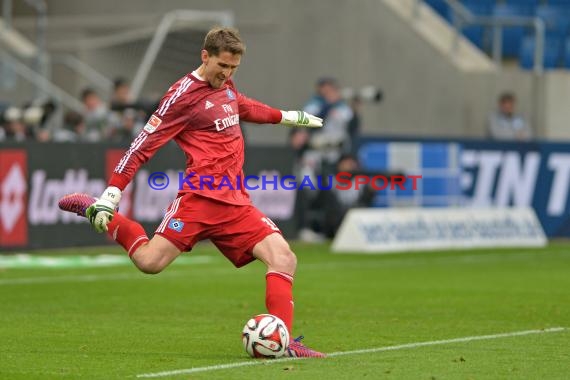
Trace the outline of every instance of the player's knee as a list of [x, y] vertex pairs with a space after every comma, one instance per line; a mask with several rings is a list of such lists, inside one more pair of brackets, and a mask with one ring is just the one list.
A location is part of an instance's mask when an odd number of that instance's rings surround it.
[[297, 258], [294, 252], [290, 250], [288, 252], [288, 260], [293, 272], [296, 270], [297, 264]]
[[155, 264], [151, 263], [144, 263], [140, 264], [141, 263], [137, 264], [137, 266], [140, 271], [146, 274], [157, 274], [161, 272], [163, 268]]
[[288, 248], [279, 251], [275, 256], [274, 265], [276, 267], [280, 269], [278, 270], [293, 274], [295, 272], [297, 264], [297, 260], [296, 256], [293, 251]]
[[159, 267], [155, 265], [144, 265], [146, 266], [139, 267], [140, 271], [146, 274], [150, 274], [152, 275], [157, 274], [161, 272], [163, 268]]
[[136, 260], [135, 263], [138, 269], [142, 272], [146, 274], [158, 274], [164, 269], [164, 265], [158, 260], [152, 257], [145, 257], [141, 259]]

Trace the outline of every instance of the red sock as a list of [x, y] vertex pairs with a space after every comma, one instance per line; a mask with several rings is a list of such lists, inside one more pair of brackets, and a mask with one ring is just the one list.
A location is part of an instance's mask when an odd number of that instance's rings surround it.
[[294, 306], [292, 293], [293, 277], [288, 274], [283, 272], [269, 271], [266, 275], [266, 306], [269, 313], [274, 315], [283, 320], [291, 334], [292, 330]]
[[129, 219], [121, 214], [115, 212], [112, 220], [108, 225], [108, 235], [121, 245], [128, 253], [129, 257], [143, 244], [149, 241], [145, 231], [139, 223]]

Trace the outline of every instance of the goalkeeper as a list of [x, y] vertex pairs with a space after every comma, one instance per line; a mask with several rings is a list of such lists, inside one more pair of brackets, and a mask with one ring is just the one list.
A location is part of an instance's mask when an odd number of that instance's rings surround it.
[[[252, 204], [244, 186], [220, 186], [221, 181], [235, 183], [239, 177], [243, 182], [244, 144], [239, 120], [305, 127], [322, 127], [322, 119], [301, 111], [281, 111], [245, 96], [237, 90], [231, 78], [239, 65], [246, 48], [237, 31], [229, 28], [214, 28], [206, 35], [201, 53], [202, 64], [194, 71], [181, 78], [169, 88], [145, 126], [115, 168], [108, 187], [98, 200], [86, 194], [73, 194], [63, 197], [59, 203], [61, 209], [87, 217], [97, 232], [106, 232], [125, 249], [137, 268], [145, 273], [159, 273], [183, 252], [190, 251], [198, 240], [209, 239], [238, 268], [258, 259], [267, 266], [266, 281], [266, 305], [269, 312], [284, 320], [291, 334], [293, 320], [293, 300], [292, 293], [293, 279], [296, 269], [296, 257], [283, 237], [278, 227]], [[154, 155], [159, 148], [171, 140], [175, 141], [186, 155], [186, 173], [193, 185], [185, 184], [167, 210], [153, 237], [149, 239], [140, 224], [117, 212], [121, 193], [132, 180], [137, 170]], [[325, 355], [309, 349], [297, 340], [290, 343], [287, 355], [298, 357], [320, 357]], [[205, 175], [213, 177], [212, 187], [202, 188], [198, 182], [200, 177]]]

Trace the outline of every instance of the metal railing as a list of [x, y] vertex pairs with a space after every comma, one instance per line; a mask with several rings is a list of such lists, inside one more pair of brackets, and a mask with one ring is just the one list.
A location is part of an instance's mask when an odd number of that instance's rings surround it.
[[[113, 84], [109, 79], [78, 59], [70, 55], [64, 56], [51, 56], [46, 53], [46, 35], [47, 17], [45, 0], [24, 0], [30, 5], [34, 7], [38, 13], [36, 24], [37, 33], [35, 46], [33, 68], [29, 67], [4, 50], [4, 61], [0, 60], [3, 72], [2, 78], [5, 82], [8, 78], [8, 70], [16, 71], [19, 75], [25, 78], [34, 78], [32, 83], [36, 88], [36, 97], [44, 97], [48, 94], [54, 94], [70, 109], [77, 110], [77, 103], [65, 92], [50, 82], [49, 63], [55, 63], [62, 64], [85, 78], [94, 86], [101, 90], [108, 95]], [[167, 36], [171, 31], [176, 30], [176, 23], [182, 21], [210, 27], [213, 23], [225, 26], [234, 26], [234, 12], [225, 11], [174, 10], [164, 15], [161, 21], [156, 29], [133, 79], [131, 87], [131, 95], [137, 99], [147, 79], [148, 75]], [[12, 0], [3, 0], [2, 11], [9, 31], [12, 26]]]
[[[39, 73], [44, 77], [48, 77], [49, 74], [47, 52], [47, 27], [48, 23], [47, 14], [47, 3], [43, 0], [25, 0], [30, 6], [34, 8], [37, 14], [36, 19], [36, 41], [37, 55], [34, 64], [35, 71]], [[38, 86], [36, 93], [36, 97], [47, 97], [47, 93], [41, 93], [41, 88]]]
[[213, 11], [181, 10], [176, 10], [165, 14], [157, 28], [140, 64], [131, 85], [131, 95], [134, 99], [138, 99], [149, 73], [168, 34], [172, 29], [176, 21], [195, 22], [211, 22], [218, 23], [223, 26], [233, 26], [234, 22], [234, 16], [232, 12], [226, 11], [217, 12]]
[[8, 53], [7, 51], [0, 49], [0, 59], [10, 65], [13, 70], [23, 79], [35, 86], [41, 93], [49, 95], [72, 110], [79, 113], [83, 113], [83, 104], [76, 98], [69, 94], [59, 87], [55, 85], [43, 75], [32, 69], [22, 62]]
[[65, 66], [69, 69], [83, 76], [93, 86], [97, 88], [102, 92], [103, 98], [110, 99], [113, 88], [113, 81], [106, 76], [99, 72], [89, 65], [70, 54], [58, 54], [50, 56], [50, 62], [53, 64], [60, 64]]
[[[459, 43], [462, 33], [462, 29], [467, 26], [481, 26], [493, 29], [492, 48], [492, 57], [499, 68], [501, 66], [502, 56], [502, 46], [503, 42], [502, 31], [504, 27], [529, 27], [534, 29], [535, 35], [535, 39], [534, 64], [533, 69], [536, 74], [541, 74], [543, 71], [543, 60], [545, 41], [545, 24], [543, 20], [538, 17], [506, 16], [478, 16], [474, 14], [457, 0], [444, 0], [447, 5], [451, 8], [453, 13], [452, 22], [455, 35], [452, 43], [450, 47], [452, 54], [458, 54], [459, 48]], [[420, 8], [424, 0], [416, 0], [413, 9], [413, 14], [416, 19], [420, 17]]]

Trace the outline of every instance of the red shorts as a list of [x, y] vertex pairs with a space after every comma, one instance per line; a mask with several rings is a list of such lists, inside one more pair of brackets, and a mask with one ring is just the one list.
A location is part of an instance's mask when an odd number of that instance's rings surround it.
[[210, 239], [223, 254], [237, 267], [243, 266], [256, 259], [252, 255], [252, 251], [255, 245], [271, 234], [276, 232], [281, 233], [276, 225], [253, 205], [233, 205], [191, 193], [186, 193], [180, 195], [169, 207], [162, 222], [154, 233], [169, 239], [181, 252], [190, 251], [195, 243], [201, 240]]

